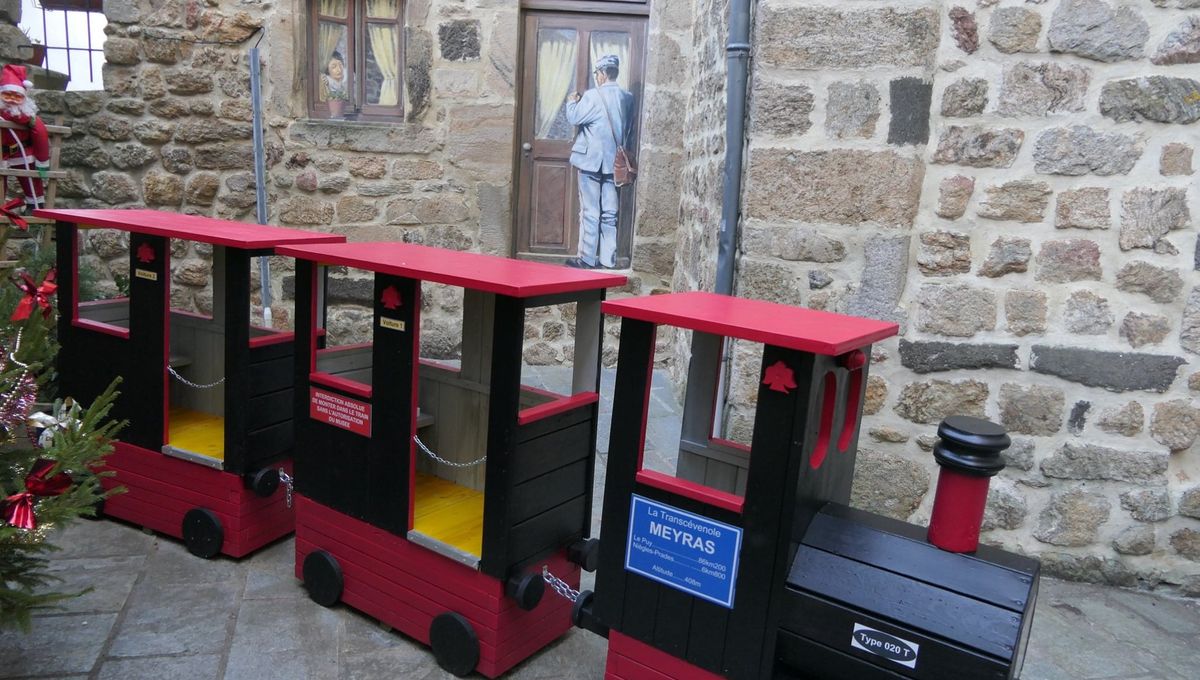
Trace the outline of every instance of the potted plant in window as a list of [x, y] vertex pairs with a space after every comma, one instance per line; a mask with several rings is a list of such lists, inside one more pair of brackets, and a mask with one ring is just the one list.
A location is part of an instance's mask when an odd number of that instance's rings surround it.
[[327, 102], [329, 109], [331, 119], [343, 119], [344, 109], [349, 97], [344, 89], [330, 89], [328, 93], [328, 98]]
[[24, 48], [31, 48], [31, 56], [22, 59], [23, 62], [30, 65], [40, 66], [44, 63], [46, 55], [46, 46], [36, 39], [29, 38], [26, 32], [26, 38], [30, 41], [26, 44], [19, 47]]

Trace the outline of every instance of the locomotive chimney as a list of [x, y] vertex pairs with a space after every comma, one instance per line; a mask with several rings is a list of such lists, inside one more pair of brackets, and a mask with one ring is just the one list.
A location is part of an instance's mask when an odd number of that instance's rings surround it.
[[1012, 444], [1003, 427], [983, 419], [966, 416], [951, 416], [942, 421], [938, 429], [939, 440], [934, 447], [934, 456], [941, 469], [939, 475], [927, 540], [937, 547], [950, 552], [967, 553], [976, 551], [991, 477], [999, 473], [1006, 466], [1000, 453]]

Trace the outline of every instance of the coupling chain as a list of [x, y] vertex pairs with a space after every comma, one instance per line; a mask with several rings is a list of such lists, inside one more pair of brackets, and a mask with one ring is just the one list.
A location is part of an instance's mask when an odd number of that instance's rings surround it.
[[487, 461], [486, 455], [473, 461], [463, 463], [446, 460], [435, 453], [426, 446], [417, 435], [413, 435], [413, 439], [420, 449], [428, 456], [435, 461], [443, 465], [454, 468], [466, 468], [476, 466]]
[[284, 468], [280, 468], [278, 470], [280, 481], [285, 486], [285, 491], [286, 507], [290, 509], [293, 505], [294, 477], [288, 474]]
[[558, 595], [571, 602], [575, 603], [580, 596], [580, 592], [572, 588], [569, 584], [550, 573], [547, 565], [543, 565], [542, 570], [542, 578]]
[[171, 376], [180, 382], [190, 387], [200, 389], [207, 389], [216, 387], [220, 385], [225, 381], [225, 377], [223, 377], [217, 381], [209, 384], [201, 384], [195, 383], [183, 377], [171, 367], [169, 366], [166, 368]]

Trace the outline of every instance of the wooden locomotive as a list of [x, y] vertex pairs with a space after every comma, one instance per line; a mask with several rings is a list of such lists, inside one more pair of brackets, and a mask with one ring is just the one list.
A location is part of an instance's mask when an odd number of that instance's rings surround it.
[[[340, 236], [147, 210], [38, 210], [36, 216], [56, 220], [60, 316], [58, 337], [61, 347], [58, 366], [62, 391], [87, 401], [96, 396], [118, 375], [124, 378], [112, 415], [129, 421], [105, 466], [116, 474], [102, 479], [105, 488], [122, 487], [126, 490], [106, 499], [104, 513], [184, 540], [189, 552], [205, 558], [221, 553], [238, 558], [292, 531], [293, 517], [279, 489], [279, 468], [291, 466], [286, 457], [292, 446], [292, 333], [251, 326], [251, 257], [271, 255], [278, 245], [341, 242]], [[79, 233], [91, 228], [115, 229], [129, 233], [129, 289], [126, 297], [93, 301], [79, 300]], [[171, 308], [171, 239], [212, 245], [212, 315]]]
[[[602, 323], [600, 307], [606, 288], [624, 284], [621, 276], [399, 243], [357, 243], [280, 248], [280, 253], [296, 258], [296, 385], [297, 444], [296, 455], [296, 570], [313, 600], [328, 607], [339, 600], [431, 646], [440, 666], [460, 676], [475, 670], [495, 678], [571, 628], [570, 603], [543, 596], [543, 564], [576, 589], [581, 566], [595, 562], [594, 539], [589, 540]], [[571, 395], [556, 394], [521, 384], [526, 311], [548, 305], [574, 306], [575, 339]], [[331, 265], [373, 272], [372, 341], [368, 344], [321, 348], [317, 340], [325, 324], [325, 271]], [[458, 365], [420, 358], [422, 282], [463, 289], [462, 357]]]
[[[582, 593], [574, 604], [574, 622], [610, 639], [606, 678], [619, 680], [814, 678], [1013, 678], [1019, 673], [1037, 591], [1037, 561], [976, 545], [988, 478], [1003, 467], [998, 454], [1009, 442], [1000, 427], [975, 418], [952, 418], [943, 423], [935, 453], [943, 467], [929, 540], [925, 529], [848, 507], [872, 343], [897, 333], [894, 324], [705, 293], [684, 293], [604, 302], [605, 313], [623, 317], [606, 478], [596, 591]], [[660, 324], [692, 330], [692, 366], [685, 403], [682, 451], [743, 458], [744, 480], [719, 475], [720, 489], [688, 463], [672, 475], [643, 466], [643, 447], [656, 329]], [[756, 417], [749, 448], [712, 437], [716, 377], [726, 337], [762, 344]]]

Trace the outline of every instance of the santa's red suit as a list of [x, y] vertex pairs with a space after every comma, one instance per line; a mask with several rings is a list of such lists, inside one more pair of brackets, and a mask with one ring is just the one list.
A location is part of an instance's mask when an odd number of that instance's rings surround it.
[[23, 66], [9, 64], [0, 69], [0, 97], [5, 93], [21, 94], [21, 104], [15, 104], [8, 101], [0, 101], [0, 117], [19, 127], [0, 129], [0, 147], [4, 166], [13, 169], [36, 170], [40, 176], [15, 178], [25, 196], [25, 205], [31, 209], [44, 205], [44, 174], [49, 168], [50, 149], [48, 133], [44, 124], [37, 116], [37, 106], [27, 95], [27, 88], [32, 87], [32, 83], [26, 79], [26, 72]]

